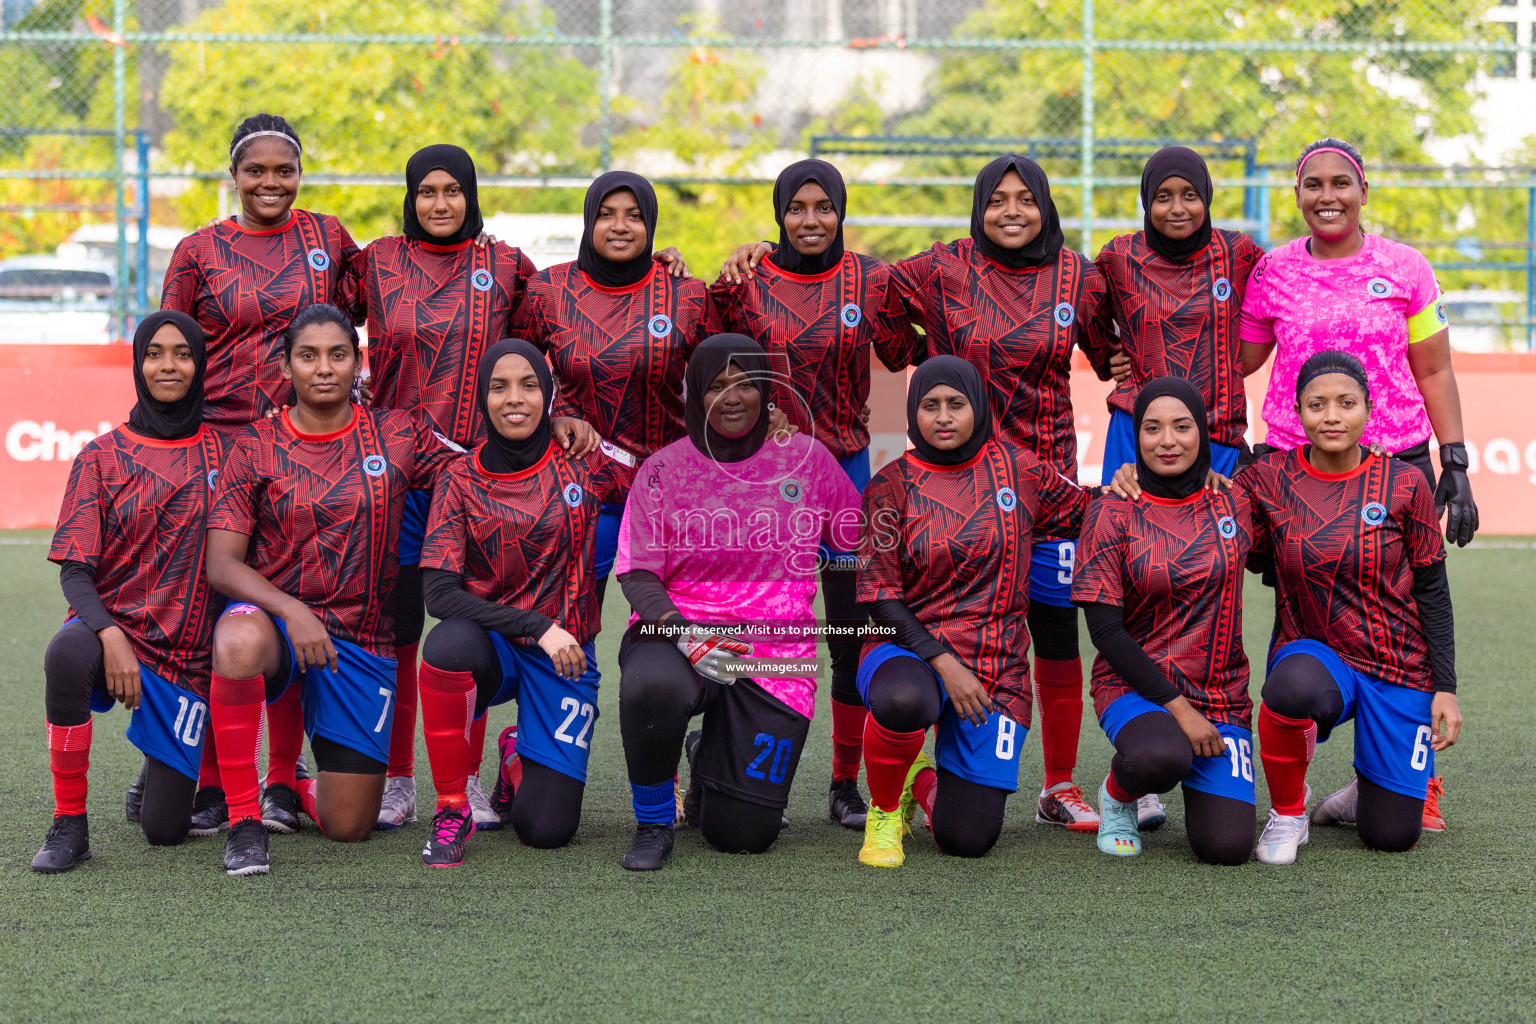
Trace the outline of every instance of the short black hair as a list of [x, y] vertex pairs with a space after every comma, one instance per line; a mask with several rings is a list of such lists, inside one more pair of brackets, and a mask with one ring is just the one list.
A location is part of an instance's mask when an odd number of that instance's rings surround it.
[[333, 324], [341, 328], [351, 342], [355, 354], [360, 354], [360, 341], [358, 333], [350, 318], [341, 310], [335, 306], [327, 303], [315, 303], [306, 307], [295, 316], [283, 333], [283, 349], [285, 358], [290, 358], [298, 336], [305, 329], [311, 326], [327, 324]]
[[1318, 376], [1335, 373], [1343, 374], [1352, 378], [1360, 385], [1368, 404], [1372, 400], [1366, 371], [1361, 361], [1353, 355], [1339, 350], [1324, 350], [1313, 355], [1304, 362], [1297, 376], [1296, 399], [1299, 405], [1305, 386]]
[[1296, 173], [1299, 175], [1308, 158], [1316, 151], [1324, 149], [1335, 149], [1340, 150], [1346, 154], [1355, 162], [1362, 178], [1361, 184], [1364, 185], [1364, 160], [1356, 147], [1347, 141], [1331, 137], [1326, 137], [1309, 143], [1303, 148], [1296, 162]]
[[296, 131], [285, 118], [267, 113], [259, 113], [243, 120], [232, 135], [230, 146], [230, 159], [233, 166], [243, 142], [256, 133], [277, 133], [289, 138], [301, 160], [302, 154], [302, 144]]

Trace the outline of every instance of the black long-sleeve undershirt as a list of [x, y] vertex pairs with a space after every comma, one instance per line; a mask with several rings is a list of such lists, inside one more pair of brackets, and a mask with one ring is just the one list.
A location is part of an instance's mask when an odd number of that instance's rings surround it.
[[1420, 623], [1428, 645], [1431, 664], [1431, 679], [1434, 692], [1456, 693], [1457, 677], [1455, 663], [1454, 621], [1445, 562], [1441, 560], [1431, 565], [1414, 569], [1414, 582], [1411, 592], [1419, 611]]
[[925, 661], [944, 653], [948, 650], [917, 618], [913, 612], [900, 600], [888, 598], [865, 603], [873, 623], [894, 630], [894, 643], [910, 651]]
[[1141, 696], [1157, 705], [1164, 705], [1182, 695], [1180, 691], [1157, 666], [1144, 649], [1128, 632], [1125, 626], [1123, 607], [1111, 604], [1091, 603], [1082, 606], [1092, 642], [1114, 670]]
[[76, 617], [89, 628], [98, 633], [117, 624], [104, 604], [95, 586], [92, 571], [83, 563], [71, 560], [62, 563], [60, 574], [61, 589]]
[[663, 617], [670, 615], [681, 618], [681, 614], [660, 579], [653, 571], [636, 569], [619, 575], [618, 579], [624, 596], [641, 621], [649, 623], [659, 623]]
[[455, 617], [464, 618], [485, 629], [497, 632], [510, 639], [525, 638], [538, 639], [554, 624], [553, 620], [537, 611], [506, 606], [477, 597], [465, 590], [461, 574], [438, 569], [424, 569], [421, 574], [426, 609], [435, 618], [442, 620]]

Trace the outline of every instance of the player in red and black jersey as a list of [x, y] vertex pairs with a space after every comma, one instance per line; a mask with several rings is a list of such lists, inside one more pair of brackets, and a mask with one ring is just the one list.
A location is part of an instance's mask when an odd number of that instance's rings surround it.
[[[1076, 436], [1069, 391], [1072, 347], [1082, 347], [1102, 379], [1109, 379], [1109, 342], [1087, 328], [1104, 295], [1104, 280], [1096, 267], [1080, 254], [1066, 248], [1046, 174], [1035, 162], [1012, 154], [990, 162], [978, 175], [973, 195], [970, 238], [942, 244], [897, 263], [892, 270], [913, 319], [925, 329], [927, 355], [954, 354], [974, 364], [986, 380], [1000, 436], [1070, 479], [1077, 479]], [[1045, 773], [1037, 818], [1091, 832], [1098, 819], [1073, 780], [1083, 705], [1083, 671], [1079, 655], [1077, 618], [1070, 594], [1075, 545], [1071, 538], [1041, 534], [1035, 539], [1030, 568], [1030, 632], [1036, 643], [1035, 673], [1041, 709]]]
[[600, 681], [593, 642], [600, 622], [592, 564], [600, 506], [623, 499], [634, 473], [634, 459], [607, 442], [585, 458], [569, 458], [554, 439], [550, 412], [554, 391], [548, 363], [526, 340], [504, 338], [484, 353], [475, 389], [487, 440], [443, 476], [435, 492], [422, 563], [429, 610], [439, 621], [425, 641], [421, 674], [422, 711], [438, 808], [422, 858], [429, 867], [461, 865], [476, 824], [466, 791], [471, 724], [493, 704], [517, 700], [519, 722], [503, 734], [496, 793], [522, 843], [541, 848], [564, 846], [579, 823]]
[[[861, 862], [891, 868], [904, 862], [901, 840], [914, 803], [924, 808], [940, 848], [956, 856], [982, 856], [996, 843], [1007, 798], [1017, 787], [1019, 753], [1030, 722], [1031, 708], [1028, 568], [1032, 534], [1043, 529], [1074, 537], [1091, 495], [995, 431], [987, 387], [975, 366], [955, 356], [929, 358], [914, 374], [908, 394], [908, 434], [915, 447], [877, 473], [864, 493], [858, 598], [869, 606], [876, 632], [866, 643], [857, 682], [870, 712], [864, 742], [871, 802]], [[937, 778], [922, 751], [926, 729], [937, 723]]]
[[1306, 774], [1315, 742], [1325, 740], [1339, 722], [1355, 718], [1358, 835], [1370, 848], [1391, 852], [1407, 850], [1418, 840], [1435, 753], [1455, 743], [1462, 723], [1456, 696], [1454, 633], [1443, 546], [1430, 485], [1414, 466], [1359, 447], [1371, 409], [1366, 373], [1358, 358], [1327, 350], [1307, 359], [1297, 379], [1298, 416], [1309, 443], [1294, 451], [1269, 453], [1240, 475], [1235, 485], [1248, 494], [1254, 515], [1256, 553], [1272, 558], [1278, 583], [1278, 621], [1258, 722], [1261, 755], [1273, 807], [1257, 849], [1260, 861], [1289, 864], [1308, 837]]
[[[515, 315], [514, 333], [527, 339], [548, 356], [557, 382], [556, 412], [585, 420], [602, 436], [640, 461], [684, 435], [682, 384], [687, 357], [702, 340], [718, 330], [718, 318], [701, 282], [689, 277], [680, 262], [660, 267], [651, 255], [657, 220], [657, 200], [651, 184], [639, 174], [616, 171], [599, 176], [587, 190], [583, 211], [584, 227], [577, 260], [537, 272], [529, 283], [527, 298]], [[616, 554], [622, 502], [605, 506], [598, 528], [595, 566], [599, 605]]]
[[1184, 147], [1167, 147], [1154, 154], [1144, 166], [1141, 184], [1144, 230], [1114, 238], [1101, 250], [1095, 262], [1106, 282], [1106, 295], [1089, 329], [1100, 335], [1100, 346], [1119, 345], [1129, 368], [1109, 396], [1110, 421], [1106, 436], [1103, 479], [1106, 484], [1122, 465], [1136, 461], [1137, 437], [1130, 418], [1141, 385], [1167, 375], [1194, 382], [1208, 410], [1213, 470], [1227, 477], [1233, 475], [1247, 428], [1246, 399], [1241, 373], [1238, 317], [1250, 272], [1264, 251], [1244, 233], [1213, 228], [1209, 214], [1213, 189], [1207, 165], [1197, 153]]
[[188, 835], [208, 710], [210, 641], [215, 614], [203, 569], [209, 487], [220, 461], [217, 436], [202, 425], [205, 354], [202, 330], [186, 315], [164, 310], [142, 319], [132, 346], [137, 400], [126, 424], [88, 443], [75, 459], [48, 558], [61, 566], [61, 586], [72, 611], [44, 654], [47, 733], [56, 813], [32, 869], [46, 873], [63, 873], [89, 857], [86, 798], [93, 711], [106, 711], [118, 700], [133, 712], [127, 736], [146, 756], [140, 819], [147, 841], [155, 845], [178, 844]]
[[1196, 385], [1181, 378], [1162, 377], [1141, 387], [1132, 412], [1141, 498], [1135, 502], [1109, 497], [1093, 506], [1083, 526], [1072, 596], [1083, 608], [1097, 650], [1091, 687], [1098, 720], [1117, 751], [1100, 793], [1101, 821], [1096, 841], [1102, 852], [1126, 857], [1140, 854], [1138, 799], [1184, 785], [1186, 828], [1195, 854], [1206, 863], [1243, 864], [1252, 856], [1255, 811], [1248, 664], [1242, 644], [1241, 608], [1244, 568], [1252, 543], [1251, 517], [1245, 494], [1203, 490], [1212, 456], [1207, 414]]
[[361, 364], [356, 330], [341, 309], [318, 303], [294, 318], [287, 333], [283, 365], [294, 386], [296, 406], [249, 428], [229, 453], [208, 520], [209, 582], [234, 601], [218, 621], [213, 642], [212, 710], [232, 826], [223, 861], [230, 874], [267, 873], [268, 859], [255, 768], [262, 704], [300, 687], [304, 721], [317, 761], [319, 780], [279, 776], [276, 762], [268, 769], [266, 797], [284, 789], [333, 840], [361, 841], [374, 827], [383, 790], [395, 680], [392, 621], [398, 532], [408, 489], [432, 486], [443, 467], [462, 453], [419, 414], [367, 409], [349, 402]]
[[[775, 183], [773, 199], [780, 235], [777, 248], [745, 246], [724, 268], [709, 292], [728, 329], [754, 338], [769, 355], [774, 381], [772, 400], [795, 426], [826, 445], [861, 492], [870, 480], [869, 433], [861, 415], [869, 399], [871, 347], [888, 369], [899, 372], [913, 360], [917, 342], [887, 266], [875, 258], [843, 250], [843, 225], [846, 214], [846, 187], [836, 167], [822, 160], [804, 160], [786, 167]], [[821, 578], [829, 626], [846, 631], [847, 639], [828, 638], [832, 667], [832, 783], [828, 794], [829, 814], [847, 828], [863, 828], [868, 810], [857, 785], [866, 710], [855, 686], [860, 646], [857, 635], [866, 621], [856, 599], [857, 555], [824, 550]]]

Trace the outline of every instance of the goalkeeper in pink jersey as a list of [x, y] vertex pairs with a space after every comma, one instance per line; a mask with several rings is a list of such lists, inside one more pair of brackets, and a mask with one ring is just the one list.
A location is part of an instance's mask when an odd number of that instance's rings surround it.
[[[722, 852], [762, 853], [775, 841], [814, 710], [816, 637], [813, 609], [821, 543], [840, 551], [854, 550], [858, 540], [859, 494], [824, 445], [802, 434], [769, 438], [769, 363], [763, 348], [742, 334], [719, 334], [705, 341], [689, 358], [684, 389], [686, 436], [648, 457], [636, 475], [620, 530], [616, 572], [634, 614], [620, 648], [620, 725], [637, 823], [635, 836], [621, 863], [628, 870], [658, 870], [672, 854], [676, 809], [674, 781], [686, 741], [691, 777], [683, 814]], [[689, 734], [689, 721], [703, 713], [703, 729]], [[738, 675], [737, 659], [754, 673]]]

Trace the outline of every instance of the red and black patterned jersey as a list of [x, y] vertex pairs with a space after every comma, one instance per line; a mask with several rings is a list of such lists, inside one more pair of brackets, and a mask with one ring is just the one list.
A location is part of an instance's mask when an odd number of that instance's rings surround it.
[[[1245, 494], [1199, 492], [1179, 502], [1144, 494], [1137, 503], [1110, 496], [1094, 503], [1083, 524], [1077, 550], [1072, 591], [1073, 602], [1113, 605], [1123, 608], [1126, 630], [1169, 680], [1202, 715], [1211, 720], [1250, 728], [1249, 668], [1243, 645], [1241, 610], [1245, 563], [1253, 541], [1250, 510]], [[1100, 654], [1093, 664], [1091, 691], [1099, 717], [1115, 699], [1135, 691]]]
[[802, 431], [824, 443], [839, 460], [868, 447], [871, 437], [860, 416], [870, 394], [870, 347], [891, 371], [903, 370], [915, 357], [917, 340], [886, 265], [870, 256], [847, 252], [837, 266], [819, 275], [807, 276], [785, 272], [766, 259], [760, 263], [753, 277], [733, 286], [722, 276], [709, 291], [727, 329], [753, 337], [768, 353], [775, 374], [772, 399]]
[[1233, 489], [1246, 491], [1254, 514], [1254, 551], [1273, 556], [1278, 580], [1278, 644], [1305, 638], [1325, 643], [1353, 668], [1382, 681], [1424, 691], [1432, 690], [1428, 645], [1412, 593], [1413, 571], [1443, 560], [1445, 553], [1431, 491], [1421, 472], [1403, 461], [1368, 454], [1357, 469], [1343, 474], [1320, 473], [1306, 460], [1307, 447], [1264, 456], [1236, 478]]
[[649, 277], [625, 289], [599, 286], [571, 262], [539, 271], [530, 279], [527, 297], [515, 316], [515, 332], [547, 353], [559, 387], [555, 414], [580, 417], [639, 461], [685, 435], [682, 392], [686, 361], [696, 346], [719, 329], [719, 321], [703, 284], [695, 279], [674, 279], [660, 263], [653, 263]]
[[220, 474], [207, 526], [250, 536], [247, 562], [280, 589], [302, 602], [319, 618], [329, 634], [385, 657], [394, 657], [392, 635], [393, 593], [398, 571], [398, 536], [408, 489], [432, 487], [442, 469], [463, 454], [461, 449], [435, 430], [420, 413], [354, 407], [352, 423], [337, 431], [321, 435], [302, 435], [293, 426], [287, 412], [251, 425], [236, 441]]
[[103, 604], [129, 640], [139, 661], [166, 680], [206, 698], [209, 694], [212, 633], [217, 614], [203, 570], [209, 497], [223, 455], [218, 433], [205, 429], [185, 440], [169, 441], [145, 438], [122, 426], [87, 443], [74, 461], [48, 557], [54, 562], [78, 561], [89, 568]]
[[1080, 254], [1064, 248], [1053, 265], [1015, 271], [991, 262], [966, 238], [943, 244], [894, 264], [893, 275], [911, 317], [926, 331], [926, 355], [953, 354], [972, 362], [987, 381], [994, 414], [1001, 435], [1068, 477], [1077, 479], [1077, 445], [1069, 388], [1072, 347], [1081, 346], [1101, 377], [1107, 380], [1110, 349], [1088, 333], [1088, 324], [1103, 299], [1104, 281], [1097, 268]]
[[537, 464], [514, 474], [491, 473], [481, 464], [478, 451], [447, 470], [435, 491], [422, 552], [421, 566], [461, 574], [467, 592], [492, 603], [544, 613], [583, 644], [594, 637], [600, 629], [600, 612], [594, 575], [596, 528], [602, 505], [623, 503], [638, 465], [632, 457], [604, 441], [599, 450], [578, 461], [568, 458], [554, 444]]
[[1102, 249], [1095, 263], [1106, 280], [1107, 294], [1090, 328], [1101, 348], [1119, 342], [1131, 361], [1131, 376], [1118, 384], [1109, 397], [1109, 406], [1131, 414], [1141, 385], [1160, 376], [1175, 376], [1192, 382], [1200, 391], [1207, 408], [1212, 442], [1228, 446], [1241, 447], [1247, 424], [1246, 396], [1240, 369], [1239, 314], [1249, 274], [1264, 251], [1243, 232], [1214, 230], [1209, 245], [1185, 262], [1171, 262], [1148, 248], [1143, 231], [1116, 237]]
[[501, 243], [481, 248], [468, 241], [452, 246], [441, 246], [401, 237], [388, 237], [371, 242], [355, 259], [367, 312], [368, 356], [375, 408], [421, 409], [444, 435], [467, 447], [484, 438], [484, 425], [476, 410], [474, 381], [481, 355], [489, 345], [508, 335], [508, 326], [536, 267], [519, 249]]
[[[972, 460], [950, 468], [928, 465], [910, 451], [881, 469], [864, 490], [858, 601], [898, 600], [982, 682], [1000, 708], [1022, 726], [1030, 723], [1031, 691], [1027, 653], [1031, 641], [1026, 627], [1032, 534], [1039, 532], [1055, 537], [1074, 537], [1090, 501], [1090, 494], [1027, 451], [993, 437]], [[866, 640], [865, 654], [883, 640], [872, 636]]]
[[196, 319], [205, 332], [207, 349], [205, 424], [229, 435], [291, 401], [291, 387], [281, 373], [282, 336], [293, 317], [307, 305], [325, 301], [357, 315], [358, 298], [353, 263], [358, 248], [336, 217], [295, 209], [287, 226], [267, 231], [248, 231], [229, 218], [184, 238], [174, 251], [163, 286], [162, 307], [187, 313]]

